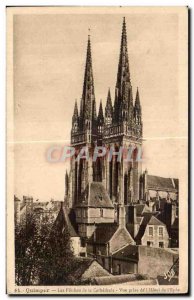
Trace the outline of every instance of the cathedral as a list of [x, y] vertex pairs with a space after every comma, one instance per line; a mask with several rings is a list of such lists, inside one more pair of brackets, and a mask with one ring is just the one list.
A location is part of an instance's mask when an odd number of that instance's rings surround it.
[[[125, 225], [131, 224], [136, 206], [146, 204], [149, 212], [160, 210], [161, 205], [160, 201], [165, 198], [165, 202], [177, 201], [178, 196], [178, 181], [174, 179], [148, 175], [148, 171], [142, 172], [142, 161], [137, 156], [141, 151], [143, 139], [143, 131], [142, 110], [139, 91], [137, 87], [134, 98], [132, 88], [127, 46], [127, 37], [126, 22], [124, 17], [122, 27], [121, 41], [116, 84], [114, 97], [108, 88], [106, 105], [104, 110], [101, 102], [97, 111], [96, 104], [95, 91], [93, 73], [91, 43], [90, 36], [88, 36], [86, 60], [82, 95], [80, 103], [75, 102], [72, 120], [71, 139], [71, 146], [75, 148], [75, 153], [71, 159], [70, 172], [65, 174], [65, 198], [64, 205], [68, 211], [76, 232], [75, 237], [81, 239], [81, 248], [88, 252], [96, 253], [96, 243], [102, 253], [112, 253], [126, 245], [136, 245], [134, 232]], [[123, 149], [133, 149], [131, 159], [127, 160], [119, 152]], [[109, 155], [99, 155], [95, 161], [93, 157], [96, 148], [105, 149]], [[78, 154], [84, 148], [88, 148], [88, 157], [80, 158]], [[154, 225], [159, 226], [166, 225], [157, 220]], [[156, 210], [153, 205], [158, 205]], [[136, 234], [138, 231], [138, 223], [137, 225]]]
[[[77, 102], [75, 105], [72, 121], [71, 140], [71, 145], [75, 148], [77, 153], [82, 148], [87, 146], [91, 157], [87, 162], [82, 159], [76, 161], [76, 154], [71, 162], [71, 178], [66, 179], [72, 181], [68, 189], [71, 206], [79, 204], [79, 197], [91, 182], [101, 182], [104, 186], [113, 203], [125, 205], [140, 199], [140, 191], [139, 186], [141, 171], [141, 162], [137, 162], [134, 154], [134, 159], [128, 163], [124, 163], [123, 159], [120, 161], [117, 160], [119, 147], [132, 148], [142, 147], [142, 115], [139, 92], [137, 88], [137, 90], [134, 104], [130, 75], [127, 46], [127, 41], [126, 24], [124, 18], [123, 23], [120, 53], [114, 101], [112, 104], [110, 89], [108, 91], [106, 106], [104, 112], [101, 102], [97, 114], [96, 109], [96, 104], [92, 64], [91, 43], [89, 35], [88, 40], [86, 62], [83, 89], [79, 113]], [[110, 162], [107, 157], [98, 158], [93, 164], [92, 157], [95, 145], [105, 147], [106, 149], [115, 148]]]

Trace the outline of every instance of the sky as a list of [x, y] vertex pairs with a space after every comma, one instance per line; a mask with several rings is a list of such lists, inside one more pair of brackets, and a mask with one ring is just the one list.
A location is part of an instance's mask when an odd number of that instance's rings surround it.
[[[44, 201], [54, 198], [56, 200], [64, 200], [64, 179], [65, 171], [69, 166], [69, 162], [51, 163], [46, 160], [46, 154], [48, 149], [53, 146], [63, 146], [69, 143], [72, 117], [75, 100], [76, 98], [79, 104], [82, 92], [88, 34], [90, 29], [96, 102], [98, 107], [101, 99], [104, 107], [105, 105], [109, 86], [113, 100], [118, 64], [123, 14], [62, 14], [19, 14], [14, 16], [14, 34], [13, 38], [14, 54], [13, 58], [14, 68], [14, 119], [15, 193], [18, 197], [29, 195]], [[179, 16], [175, 13], [164, 13], [130, 13], [125, 14], [127, 29], [129, 64], [134, 96], [137, 86], [139, 90], [143, 119], [143, 169], [147, 168], [149, 174], [170, 177], [179, 178], [181, 171], [181, 166], [185, 157], [187, 134], [187, 106], [181, 104], [185, 101], [180, 93], [180, 67], [181, 61], [179, 48], [181, 40], [179, 29]]]

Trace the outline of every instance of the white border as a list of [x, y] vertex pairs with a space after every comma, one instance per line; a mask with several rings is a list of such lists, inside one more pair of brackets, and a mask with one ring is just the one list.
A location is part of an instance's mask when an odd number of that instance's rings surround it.
[[[51, 1], [47, 0], [39, 0], [13, 1], [15, 0], [9, 1], [1, 0], [0, 5], [0, 60], [1, 64], [0, 77], [0, 89], [2, 97], [0, 103], [0, 122], [1, 126], [0, 135], [0, 140], [1, 144], [0, 151], [1, 166], [0, 171], [1, 184], [0, 193], [0, 226], [1, 230], [0, 239], [1, 250], [0, 261], [0, 299], [4, 299], [8, 296], [5, 295], [5, 288], [6, 284], [5, 279], [5, 193], [5, 167], [6, 169], [5, 160], [5, 101], [6, 95], [5, 91], [6, 81], [6, 54], [5, 56], [6, 48], [5, 38], [6, 28], [6, 21], [5, 14], [6, 6], [50, 6], [64, 5], [75, 6], [91, 6], [91, 1], [59, 0]], [[193, 5], [191, 0], [189, 1], [178, 0], [174, 1], [170, 0], [157, 1], [110, 1], [106, 3], [102, 0], [92, 1], [92, 6], [93, 5], [98, 6], [102, 5], [111, 6], [152, 6], [188, 6], [192, 9]], [[194, 179], [192, 178], [191, 186], [194, 186]], [[193, 78], [190, 84], [193, 85]], [[191, 31], [193, 35], [193, 31], [191, 27]], [[191, 249], [193, 249], [193, 245], [191, 245]], [[191, 285], [193, 287], [193, 279]], [[36, 298], [40, 298], [38, 295]], [[27, 297], [22, 297], [23, 299]], [[189, 200], [192, 202], [192, 199]], [[193, 162], [192, 165], [193, 168]]]

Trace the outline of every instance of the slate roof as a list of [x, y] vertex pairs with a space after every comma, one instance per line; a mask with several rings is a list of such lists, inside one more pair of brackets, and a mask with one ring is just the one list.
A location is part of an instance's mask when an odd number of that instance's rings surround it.
[[117, 224], [113, 223], [112, 224], [108, 223], [103, 223], [105, 224], [97, 224], [96, 227], [95, 233], [90, 237], [89, 242], [100, 244], [105, 244], [109, 242], [109, 241], [112, 237], [114, 233], [115, 233], [119, 226]]
[[65, 207], [63, 206], [61, 206], [61, 208], [57, 217], [54, 224], [54, 228], [57, 230], [62, 231], [66, 226], [68, 227], [68, 231], [71, 237], [78, 237], [78, 235], [76, 231], [69, 218], [69, 213]]
[[79, 259], [80, 258], [76, 259], [76, 265], [73, 269], [70, 275], [74, 277], [76, 279], [80, 279], [83, 274], [90, 266], [94, 260], [95, 259], [85, 258], [81, 258]]
[[82, 194], [79, 202], [76, 206], [79, 207], [93, 207], [112, 208], [113, 210], [114, 206], [104, 186], [101, 182], [92, 182], [88, 184], [85, 190]]
[[166, 225], [162, 222], [151, 213], [146, 213], [144, 216], [137, 235], [135, 238], [136, 241], [141, 241], [141, 239], [143, 236], [145, 232], [147, 225], [159, 225], [164, 226]]
[[138, 260], [138, 246], [136, 245], [127, 245], [127, 246], [113, 254], [113, 257], [116, 258], [127, 259]]
[[[89, 269], [92, 264], [92, 263], [96, 262], [99, 265], [98, 276], [103, 276], [107, 277], [112, 276], [110, 277], [114, 276], [111, 274], [100, 265], [95, 259], [91, 258], [76, 258], [75, 262], [75, 266], [73, 268], [72, 272], [70, 272], [70, 276], [74, 276], [72, 277], [77, 280], [81, 279], [81, 278], [86, 271], [87, 270]], [[89, 279], [91, 279], [90, 277]]]
[[138, 204], [134, 207], [136, 207], [136, 212], [137, 216], [140, 216], [144, 214], [142, 213], [149, 212], [150, 212], [150, 208], [146, 205], [148, 204]]
[[134, 207], [136, 207], [136, 212], [137, 216], [141, 215], [144, 209], [145, 205], [146, 204], [138, 204]]
[[[178, 179], [167, 178], [151, 175], [147, 175], [147, 184], [148, 188], [158, 189], [165, 190], [173, 190], [177, 189], [178, 185]], [[174, 188], [173, 182], [174, 181], [175, 186]]]

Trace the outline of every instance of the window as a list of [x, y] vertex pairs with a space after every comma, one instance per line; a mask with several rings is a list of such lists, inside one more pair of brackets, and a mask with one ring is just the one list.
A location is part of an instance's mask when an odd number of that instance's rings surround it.
[[147, 245], [148, 247], [152, 247], [153, 246], [153, 242], [149, 241], [147, 241]]
[[121, 272], [121, 264], [117, 264], [117, 274], [119, 274], [120, 276]]
[[100, 208], [100, 216], [103, 217], [103, 210], [104, 209]]
[[164, 242], [159, 242], [159, 246], [160, 248], [164, 248]]
[[163, 227], [159, 227], [159, 236], [162, 237], [163, 237]]
[[87, 209], [83, 209], [82, 211], [83, 213], [82, 217], [83, 215], [83, 218], [86, 218], [87, 216]]
[[81, 239], [81, 247], [85, 247], [86, 245], [86, 243], [84, 239]]
[[153, 236], [153, 227], [151, 226], [148, 227], [148, 232], [149, 236]]

